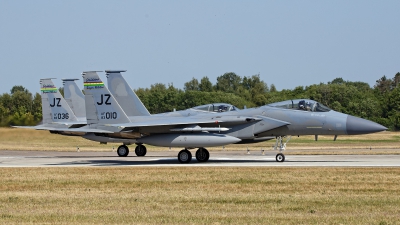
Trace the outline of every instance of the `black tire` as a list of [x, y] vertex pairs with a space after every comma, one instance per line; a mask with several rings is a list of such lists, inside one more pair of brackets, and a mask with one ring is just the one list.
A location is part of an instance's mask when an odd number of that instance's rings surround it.
[[208, 150], [204, 148], [199, 148], [196, 152], [196, 157], [197, 161], [202, 162], [207, 162], [209, 158], [210, 155]]
[[145, 156], [147, 152], [147, 150], [145, 146], [140, 144], [141, 145], [137, 145], [135, 148], [135, 153], [138, 157]]
[[126, 145], [122, 145], [118, 147], [117, 152], [118, 156], [123, 157], [124, 157], [128, 156], [129, 152], [129, 149]]
[[280, 153], [279, 152], [276, 156], [276, 161], [279, 162], [284, 162], [285, 161], [285, 157], [284, 154]]
[[178, 153], [178, 161], [181, 163], [189, 163], [191, 161], [192, 157], [192, 156], [191, 152], [186, 149], [182, 150]]

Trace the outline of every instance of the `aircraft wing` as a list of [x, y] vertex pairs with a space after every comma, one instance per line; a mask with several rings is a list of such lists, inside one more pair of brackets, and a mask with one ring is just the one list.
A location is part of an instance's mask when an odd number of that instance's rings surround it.
[[[171, 132], [176, 132], [180, 131], [189, 132], [218, 131], [225, 131], [230, 129], [221, 126], [236, 124], [243, 124], [262, 120], [258, 118], [238, 116], [210, 117], [211, 116], [203, 117], [183, 117], [169, 118], [144, 116], [146, 117], [137, 117], [137, 120], [129, 123], [111, 124], [97, 125], [93, 126], [89, 125], [80, 127], [66, 126], [60, 123], [59, 126], [50, 127], [46, 126], [39, 129], [47, 130], [65, 132], [74, 132], [97, 133], [110, 133], [130, 131], [135, 128], [148, 127], [162, 127], [167, 126]], [[200, 127], [203, 125], [209, 125], [206, 127]]]

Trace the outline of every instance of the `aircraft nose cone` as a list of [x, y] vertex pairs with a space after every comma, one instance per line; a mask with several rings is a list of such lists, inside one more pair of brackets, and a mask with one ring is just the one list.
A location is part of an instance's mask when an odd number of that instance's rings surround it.
[[387, 128], [377, 123], [364, 119], [352, 116], [348, 116], [347, 119], [346, 123], [347, 133], [348, 135], [365, 134], [378, 132], [382, 131], [387, 130]]

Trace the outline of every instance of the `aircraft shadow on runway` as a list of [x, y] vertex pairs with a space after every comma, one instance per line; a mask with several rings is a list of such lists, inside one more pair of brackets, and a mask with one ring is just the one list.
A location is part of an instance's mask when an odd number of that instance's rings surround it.
[[[275, 159], [214, 159], [210, 158], [208, 162], [198, 162], [194, 157], [189, 164], [182, 164], [175, 158], [170, 158], [160, 159], [159, 160], [160, 156], [146, 157], [147, 158], [159, 158], [155, 160], [142, 160], [142, 161], [135, 159], [134, 161], [124, 160], [107, 160], [109, 159], [86, 160], [66, 162], [46, 164], [48, 166], [71, 166], [75, 165], [106, 166], [146, 166], [150, 165], [154, 166], [159, 165], [185, 166], [189, 165], [200, 166], [206, 165], [215, 166], [215, 165], [222, 166], [225, 164], [229, 164], [231, 167], [233, 163], [238, 165], [245, 164], [249, 164], [250, 167], [252, 163], [258, 164], [265, 163], [279, 165], [283, 164], [284, 166], [285, 162], [281, 163], [275, 161]], [[310, 161], [312, 160], [303, 161], [297, 160], [293, 161], [288, 159], [287, 162], [294, 163], [326, 163], [361, 162], [359, 161], [349, 161], [327, 160], [318, 160]], [[98, 157], [81, 157], [76, 156], [72, 157], [61, 157], [64, 158], [100, 158]], [[106, 158], [112, 158], [111, 156]]]

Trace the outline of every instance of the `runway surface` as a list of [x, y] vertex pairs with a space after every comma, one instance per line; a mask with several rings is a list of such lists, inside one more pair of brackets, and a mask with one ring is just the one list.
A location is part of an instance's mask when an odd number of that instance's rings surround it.
[[[148, 152], [146, 156], [142, 157], [137, 157], [133, 152], [127, 157], [118, 157], [116, 152], [67, 152], [45, 151], [16, 151], [0, 150], [0, 167], [67, 167], [110, 166], [170, 166], [174, 167], [179, 166], [233, 166], [237, 167], [244, 166], [288, 167], [400, 167], [400, 155], [286, 155], [286, 161], [282, 163], [275, 162], [276, 152], [269, 152], [264, 155], [259, 152], [251, 152], [248, 154], [242, 151], [211, 151], [209, 161], [204, 163], [200, 163], [193, 157], [191, 163], [187, 164], [182, 164], [178, 162], [177, 157], [178, 151], [152, 152]], [[193, 156], [195, 151], [192, 151]]]

